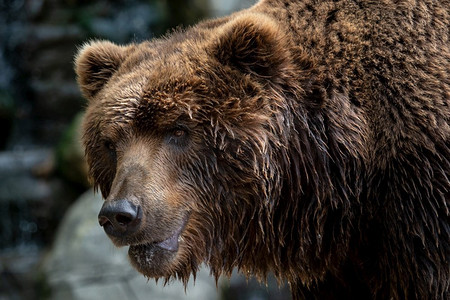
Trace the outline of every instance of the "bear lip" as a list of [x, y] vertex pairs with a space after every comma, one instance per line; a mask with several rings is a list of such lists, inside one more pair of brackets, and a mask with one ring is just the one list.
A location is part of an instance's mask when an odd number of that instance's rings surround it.
[[168, 238], [167, 239], [160, 242], [156, 242], [152, 243], [153, 245], [157, 246], [162, 249], [175, 252], [178, 250], [179, 243], [181, 240], [181, 233], [185, 226], [185, 222], [183, 222], [183, 224], [175, 231], [173, 235]]
[[148, 249], [150, 249], [154, 247], [157, 247], [163, 250], [174, 252], [178, 251], [179, 243], [182, 239], [181, 234], [187, 223], [187, 219], [181, 223], [181, 224], [173, 233], [173, 234], [163, 241], [157, 242], [156, 241], [147, 243], [137, 244], [131, 244], [130, 247], [144, 247]]

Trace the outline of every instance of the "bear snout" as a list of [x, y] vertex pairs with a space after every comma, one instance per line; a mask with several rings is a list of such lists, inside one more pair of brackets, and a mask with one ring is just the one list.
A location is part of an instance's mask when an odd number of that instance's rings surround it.
[[141, 227], [142, 214], [142, 210], [140, 206], [135, 204], [123, 198], [122, 200], [108, 201], [104, 203], [99, 213], [98, 218], [99, 223], [108, 235], [121, 238], [125, 237], [137, 231]]

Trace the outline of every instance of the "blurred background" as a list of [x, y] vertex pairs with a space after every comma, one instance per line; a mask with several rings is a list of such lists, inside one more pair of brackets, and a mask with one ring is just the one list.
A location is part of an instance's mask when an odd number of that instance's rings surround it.
[[100, 195], [94, 194], [86, 180], [86, 168], [80, 143], [79, 127], [85, 103], [77, 87], [73, 67], [73, 57], [80, 45], [91, 38], [107, 39], [118, 43], [137, 42], [159, 36], [175, 26], [186, 27], [205, 18], [221, 16], [252, 5], [256, 0], [115, 0], [0, 0], [0, 300], [31, 299], [201, 299], [241, 300], [252, 299], [290, 299], [287, 287], [278, 288], [272, 277], [265, 286], [253, 280], [247, 281], [237, 274], [230, 279], [219, 279], [218, 287], [206, 268], [200, 272], [195, 283], [191, 280], [186, 292], [179, 281], [166, 285], [149, 281], [129, 267], [125, 249], [115, 249], [97, 223], [97, 214], [102, 203]]

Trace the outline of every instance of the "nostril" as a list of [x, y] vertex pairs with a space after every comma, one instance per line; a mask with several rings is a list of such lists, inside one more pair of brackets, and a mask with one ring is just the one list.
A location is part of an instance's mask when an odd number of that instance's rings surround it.
[[102, 208], [99, 213], [98, 217], [98, 221], [100, 225], [104, 228], [105, 232], [110, 235], [119, 237], [127, 235], [132, 233], [139, 229], [142, 217], [142, 213], [140, 207], [127, 200], [117, 200], [115, 201], [108, 201], [103, 204]]
[[131, 216], [127, 214], [117, 214], [115, 218], [117, 223], [120, 225], [127, 225], [133, 221], [134, 220], [133, 216]]
[[111, 223], [107, 217], [103, 216], [100, 216], [98, 217], [99, 225], [103, 227], [104, 226], [108, 223]]

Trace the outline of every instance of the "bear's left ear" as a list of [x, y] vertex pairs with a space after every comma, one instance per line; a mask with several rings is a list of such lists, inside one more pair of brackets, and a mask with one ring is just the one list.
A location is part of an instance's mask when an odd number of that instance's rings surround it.
[[83, 94], [88, 99], [92, 99], [109, 80], [112, 76], [119, 68], [125, 58], [126, 47], [120, 46], [107, 41], [94, 41], [84, 45], [79, 51], [75, 58], [75, 69], [77, 76], [78, 83]]
[[280, 29], [276, 22], [266, 16], [257, 14], [246, 14], [236, 18], [223, 26], [222, 31], [213, 47], [213, 55], [223, 64], [239, 69], [240, 71], [270, 80], [278, 78], [289, 66], [291, 61], [286, 36]]

